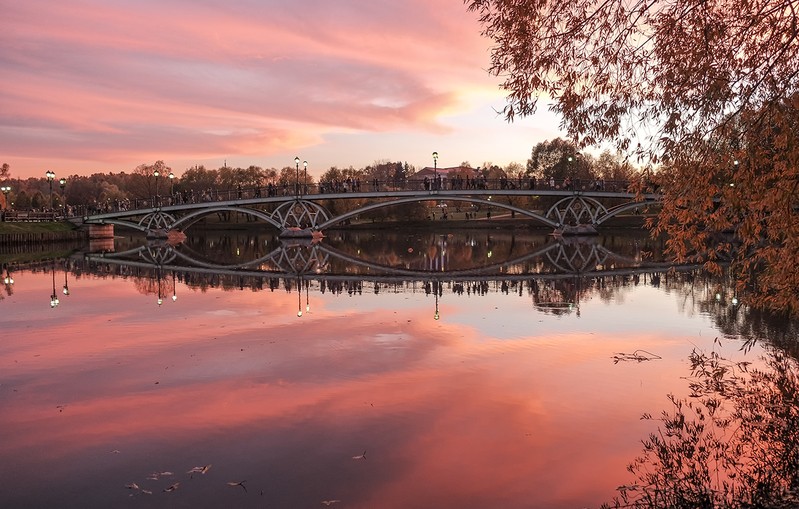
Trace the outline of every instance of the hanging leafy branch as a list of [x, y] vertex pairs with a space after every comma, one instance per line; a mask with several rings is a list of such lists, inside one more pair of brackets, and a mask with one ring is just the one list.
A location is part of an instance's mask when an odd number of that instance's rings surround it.
[[507, 93], [506, 119], [533, 114], [542, 100], [561, 116], [562, 126], [578, 146], [613, 144], [638, 164], [657, 173], [657, 184], [664, 197], [658, 221], [651, 224], [656, 233], [669, 233], [669, 250], [680, 261], [701, 260], [713, 271], [721, 260], [732, 264], [741, 286], [753, 291], [752, 304], [799, 314], [799, 272], [792, 267], [799, 256], [799, 199], [796, 192], [799, 185], [799, 45], [798, 0], [657, 0], [624, 2], [584, 0], [465, 0], [469, 10], [477, 13], [485, 36], [494, 40], [489, 71], [500, 78]]

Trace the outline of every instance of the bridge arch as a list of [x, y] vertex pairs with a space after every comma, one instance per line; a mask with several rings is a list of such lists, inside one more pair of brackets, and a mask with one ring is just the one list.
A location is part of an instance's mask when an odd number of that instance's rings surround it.
[[489, 206], [493, 206], [513, 211], [541, 222], [546, 225], [555, 228], [560, 226], [556, 221], [532, 211], [502, 203], [474, 197], [464, 196], [448, 196], [444, 197], [437, 195], [417, 195], [369, 205], [348, 212], [330, 219], [318, 225], [315, 229], [323, 230], [341, 222], [367, 212], [378, 209], [408, 203], [413, 203], [427, 201], [458, 201], [482, 204]]
[[637, 209], [643, 207], [655, 205], [655, 206], [659, 205], [659, 201], [648, 199], [644, 201], [626, 203], [608, 209], [606, 214], [598, 219], [597, 226], [614, 217], [624, 212]]
[[247, 207], [228, 206], [218, 206], [196, 210], [177, 220], [171, 225], [171, 228], [180, 228], [184, 229], [189, 227], [204, 217], [213, 213], [224, 212], [232, 212], [243, 213], [263, 220], [279, 229], [284, 227], [270, 215], [261, 211]]

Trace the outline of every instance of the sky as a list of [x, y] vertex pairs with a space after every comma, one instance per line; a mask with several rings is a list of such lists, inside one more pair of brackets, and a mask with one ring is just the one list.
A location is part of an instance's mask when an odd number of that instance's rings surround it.
[[500, 77], [489, 75], [491, 41], [481, 36], [476, 14], [469, 12], [461, 0], [148, 0], [0, 0], [0, 163], [9, 163], [14, 178], [43, 176], [48, 169], [60, 176], [132, 171], [136, 166], [162, 160], [178, 175], [193, 165], [280, 168], [293, 165], [295, 156], [308, 161], [308, 174], [318, 176], [332, 166], [361, 168], [380, 160], [403, 161], [420, 168], [433, 165], [432, 151], [439, 152], [438, 167], [451, 167], [467, 161], [476, 167], [490, 161], [503, 167], [512, 162], [525, 164], [535, 144], [559, 136], [558, 119], [544, 108], [532, 117], [508, 123], [500, 113], [506, 103]]

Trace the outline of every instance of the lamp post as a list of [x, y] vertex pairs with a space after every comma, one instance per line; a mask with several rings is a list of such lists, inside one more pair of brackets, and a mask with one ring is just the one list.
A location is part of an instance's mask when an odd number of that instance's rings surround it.
[[65, 192], [66, 178], [60, 178], [59, 180], [59, 184], [61, 192], [62, 207], [63, 213], [63, 217], [66, 217], [66, 205]]
[[296, 176], [295, 195], [297, 197], [299, 197], [299, 166], [300, 158], [296, 155], [294, 161], [295, 162], [296, 170]]
[[160, 173], [158, 169], [156, 168], [153, 173], [153, 174], [155, 178], [155, 196], [153, 202], [153, 206], [156, 207], [158, 202], [158, 189]]
[[53, 206], [52, 195], [52, 184], [55, 177], [55, 173], [52, 171], [48, 170], [46, 173], [46, 177], [48, 181], [49, 187], [49, 207], [52, 211]]
[[307, 171], [308, 163], [306, 159], [305, 161], [303, 161], [304, 170], [303, 189], [303, 194], [307, 194]]
[[569, 164], [570, 180], [571, 186], [573, 190], [574, 188], [574, 164], [573, 166], [574, 157], [570, 155], [567, 159]]
[[436, 189], [438, 188], [437, 173], [437, 166], [438, 152], [435, 150], [432, 154], [433, 159], [434, 163], [434, 173], [433, 188]]
[[170, 180], [170, 201], [171, 199], [173, 204], [174, 202], [174, 180], [175, 176], [173, 172], [171, 170], [169, 174], [168, 173], [168, 177]]

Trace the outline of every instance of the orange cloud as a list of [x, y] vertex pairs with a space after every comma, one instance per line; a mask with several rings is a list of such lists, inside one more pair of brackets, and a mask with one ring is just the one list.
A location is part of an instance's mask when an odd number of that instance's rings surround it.
[[[33, 0], [8, 7], [0, 62], [5, 84], [0, 93], [0, 143], [15, 176], [39, 176], [43, 168], [82, 174], [98, 171], [128, 171], [142, 162], [163, 159], [176, 168], [221, 159], [240, 160], [242, 165], [282, 166], [297, 151], [311, 152], [320, 171], [333, 164], [364, 165], [389, 156], [384, 146], [394, 147], [404, 159], [415, 157], [419, 137], [451, 143], [474, 147], [473, 136], [462, 122], [442, 122], [442, 116], [468, 113], [477, 106], [495, 122], [495, 112], [475, 99], [475, 90], [496, 90], [495, 80], [485, 74], [487, 41], [479, 36], [479, 25], [460, 3], [447, 1], [369, 4], [302, 2], [289, 4], [207, 2], [187, 8], [182, 2], [139, 2], [121, 5], [91, 0], [62, 4], [41, 0]], [[360, 136], [384, 135], [384, 143], [375, 144]], [[349, 154], [351, 161], [341, 161], [339, 153]], [[336, 138], [343, 147], [331, 146], [330, 139]]]

